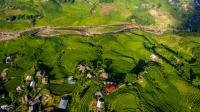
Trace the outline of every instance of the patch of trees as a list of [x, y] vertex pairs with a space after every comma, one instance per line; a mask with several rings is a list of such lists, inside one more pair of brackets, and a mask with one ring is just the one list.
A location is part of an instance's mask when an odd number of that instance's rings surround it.
[[192, 84], [197, 87], [200, 88], [200, 79], [198, 75], [196, 78], [192, 80]]
[[115, 1], [113, 0], [99, 0], [100, 3], [113, 3]]
[[68, 3], [74, 3], [76, 1], [74, 0], [59, 0], [59, 2]]
[[131, 22], [135, 22], [140, 25], [152, 25], [156, 23], [154, 17], [150, 16], [152, 15], [146, 14], [148, 15], [133, 15], [127, 18], [128, 21]]
[[32, 15], [18, 14], [20, 15], [10, 15], [7, 19], [7, 21], [11, 22], [22, 19], [26, 20], [26, 19], [30, 20], [31, 24], [34, 25], [36, 24], [36, 20], [39, 19], [40, 19], [44, 16], [42, 14]]
[[192, 52], [195, 58], [198, 59], [200, 58], [200, 46], [196, 47], [195, 46], [192, 50]]

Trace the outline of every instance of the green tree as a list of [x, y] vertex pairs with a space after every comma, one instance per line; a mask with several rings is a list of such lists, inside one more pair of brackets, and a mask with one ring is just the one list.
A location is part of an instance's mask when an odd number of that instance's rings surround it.
[[199, 76], [196, 76], [196, 78], [192, 80], [192, 84], [195, 86], [200, 87], [200, 80]]

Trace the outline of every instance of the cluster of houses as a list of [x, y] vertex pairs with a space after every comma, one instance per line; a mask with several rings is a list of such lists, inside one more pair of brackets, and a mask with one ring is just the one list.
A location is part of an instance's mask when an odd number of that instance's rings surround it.
[[[101, 92], [102, 91], [97, 91], [94, 95], [94, 96], [96, 99], [96, 112], [100, 112], [105, 106], [105, 102], [103, 100], [103, 96], [111, 93], [116, 90], [116, 84], [112, 82], [107, 81], [109, 78], [109, 74], [103, 69], [97, 71], [96, 74], [94, 74], [90, 71], [92, 71], [92, 68], [88, 66], [86, 66], [79, 64], [81, 65], [78, 65], [77, 69], [79, 72], [84, 73], [86, 78], [89, 79], [96, 79], [96, 78], [100, 79], [105, 86], [105, 91]], [[69, 97], [62, 97], [60, 101], [59, 106], [60, 109], [64, 109], [64, 111], [67, 107], [69, 102]], [[77, 80], [74, 76], [69, 76], [67, 79], [67, 83], [70, 84], [76, 84]]]
[[[29, 85], [29, 87], [33, 87], [32, 88], [36, 86], [36, 81], [35, 80], [37, 76], [37, 79], [41, 80], [42, 84], [48, 84], [48, 76], [45, 75], [45, 71], [43, 70], [39, 70], [41, 71], [37, 71], [35, 75], [35, 76], [26, 75], [24, 81], [25, 79], [25, 83]], [[25, 86], [23, 85], [21, 85], [16, 88], [16, 89], [18, 92], [23, 91], [25, 90]]]
[[[105, 95], [112, 93], [116, 88], [116, 83], [110, 82], [107, 80], [111, 77], [109, 75], [104, 69], [96, 70], [95, 74], [91, 71], [93, 70], [91, 67], [82, 65], [78, 65], [77, 69], [78, 69], [79, 72], [84, 73], [86, 78], [89, 79], [97, 79], [102, 82], [105, 86], [105, 91], [99, 91], [94, 94], [94, 95], [96, 99], [96, 111], [99, 112], [100, 112], [101, 109], [105, 107], [105, 104], [102, 97]], [[30, 88], [34, 88], [38, 89], [40, 85], [40, 81], [43, 85], [48, 84], [49, 81], [48, 76], [45, 75], [45, 71], [43, 70], [38, 70], [33, 76], [25, 74], [24, 79], [24, 84], [17, 86], [16, 89], [17, 92], [20, 93]], [[21, 98], [21, 103], [29, 105], [29, 107], [28, 112], [31, 112], [38, 111], [41, 104], [42, 95], [39, 94], [39, 95], [35, 97], [28, 93], [25, 93]], [[58, 106], [61, 109], [66, 109], [69, 102], [69, 98], [67, 97], [62, 97]], [[68, 84], [76, 84], [77, 80], [74, 76], [69, 76], [67, 79]], [[1, 110], [9, 110], [14, 108], [14, 106], [12, 105], [3, 105], [0, 107], [0, 112], [1, 112]], [[4, 69], [1, 74], [0, 78], [0, 82], [2, 80], [6, 80], [7, 72], [8, 69]], [[7, 60], [7, 62], [12, 61], [9, 57]], [[4, 97], [6, 96], [2, 96], [2, 98]]]
[[103, 80], [107, 80], [109, 77], [109, 75], [104, 69], [98, 70], [96, 74], [92, 74], [91, 69], [92, 71], [91, 67], [82, 65], [80, 63], [80, 66], [79, 64], [77, 68], [79, 72], [83, 72], [86, 73], [86, 78], [92, 79], [90, 78], [98, 77]]
[[[77, 70], [81, 73], [84, 74], [85, 78], [89, 80], [90, 79], [97, 80], [101, 82], [104, 85], [105, 89], [101, 91], [98, 91], [92, 96], [96, 98], [96, 106], [95, 108], [96, 112], [100, 112], [102, 110], [101, 109], [105, 108], [105, 103], [103, 99], [104, 95], [107, 95], [115, 91], [116, 89], [117, 84], [108, 80], [112, 79], [111, 78], [111, 76], [107, 73], [105, 69], [99, 69], [88, 66], [82, 65], [81, 64], [77, 66]], [[33, 88], [39, 89], [40, 83], [44, 85], [49, 83], [49, 81], [48, 77], [45, 73], [45, 71], [41, 69], [42, 70], [36, 71], [37, 72], [33, 75], [34, 76], [25, 74], [24, 79], [24, 84], [20, 85], [16, 87], [16, 91], [20, 93], [21, 92], [25, 91], [26, 89]], [[40, 106], [42, 101], [41, 100], [43, 96], [39, 94], [39, 95], [35, 97], [28, 93], [25, 93], [21, 98], [21, 103], [29, 105], [29, 107], [28, 112], [31, 112], [38, 111], [39, 107]], [[70, 100], [69, 97], [62, 97], [58, 106], [61, 109], [66, 109], [68, 105]], [[66, 80], [68, 84], [75, 84], [77, 83], [77, 79], [73, 76], [69, 76]], [[9, 69], [4, 69], [1, 74], [0, 77], [0, 82], [3, 81], [5, 81], [7, 76], [7, 70]], [[0, 107], [0, 112], [1, 112], [1, 110], [9, 110], [14, 108], [14, 106], [12, 105], [3, 105]], [[150, 57], [153, 61], [158, 60], [158, 57], [154, 54], [153, 53]], [[14, 60], [13, 59], [13, 58], [9, 56], [7, 57], [6, 58], [6, 63], [9, 63]], [[2, 93], [2, 98], [5, 97]]]
[[[39, 72], [38, 70], [34, 76], [26, 75], [25, 74], [25, 78], [24, 80], [26, 84], [27, 85], [31, 88], [33, 88], [37, 86], [37, 82], [40, 81], [41, 81], [42, 84], [48, 84], [48, 78], [45, 74], [45, 71], [43, 70], [39, 70]], [[30, 94], [26, 94], [21, 97], [21, 102], [24, 104], [28, 104], [29, 106], [29, 108], [28, 112], [34, 112], [38, 110], [39, 106], [41, 103], [41, 97], [43, 96], [39, 95], [37, 96], [33, 99], [31, 95]], [[21, 86], [17, 86], [16, 91], [19, 92], [25, 91], [26, 87], [25, 89], [25, 85], [19, 85]]]
[[[8, 68], [6, 68], [1, 72], [0, 77], [0, 84], [1, 84], [7, 81], [7, 74]], [[5, 61], [4, 59], [5, 63], [9, 63], [13, 61], [14, 61], [15, 57], [16, 56], [12, 56], [8, 55], [7, 57], [6, 55]]]
[[107, 95], [115, 91], [116, 90], [116, 86], [117, 84], [113, 82], [110, 82], [109, 80], [110, 76], [109, 75], [105, 70], [106, 69], [103, 69], [97, 70], [96, 74], [92, 74], [91, 70], [93, 70], [88, 66], [80, 65], [79, 64], [77, 68], [79, 72], [84, 72], [86, 74], [86, 78], [90, 79], [95, 78], [101, 79], [100, 80], [105, 86], [105, 91], [101, 92], [103, 91], [97, 91], [94, 95], [96, 99], [96, 112], [100, 112], [102, 108], [103, 109], [105, 107], [105, 103], [102, 97], [105, 95]]

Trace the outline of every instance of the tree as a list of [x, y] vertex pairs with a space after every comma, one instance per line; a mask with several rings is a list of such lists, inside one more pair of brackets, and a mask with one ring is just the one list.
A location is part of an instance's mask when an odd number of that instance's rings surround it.
[[192, 80], [192, 84], [195, 86], [200, 87], [200, 80], [199, 76], [196, 76], [196, 78]]

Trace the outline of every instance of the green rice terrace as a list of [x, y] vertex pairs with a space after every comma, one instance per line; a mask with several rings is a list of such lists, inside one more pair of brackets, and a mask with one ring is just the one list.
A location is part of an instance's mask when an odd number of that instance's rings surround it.
[[200, 112], [200, 35], [199, 18], [200, 0], [0, 0], [0, 112]]

